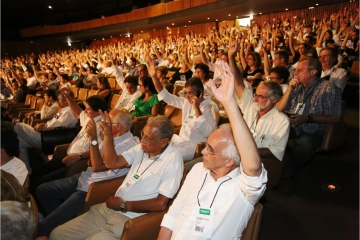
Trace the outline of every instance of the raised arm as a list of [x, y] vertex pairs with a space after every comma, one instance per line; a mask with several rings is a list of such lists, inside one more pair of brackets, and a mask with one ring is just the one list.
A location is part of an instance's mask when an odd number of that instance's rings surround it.
[[70, 91], [72, 91], [66, 87], [65, 87], [61, 89], [61, 91], [66, 99], [67, 102], [70, 108], [70, 109], [74, 115], [78, 118], [80, 118], [80, 114], [83, 110], [80, 107], [70, 95]]
[[128, 164], [124, 157], [121, 155], [117, 155], [117, 154], [114, 147], [112, 129], [112, 123], [110, 118], [107, 112], [103, 113], [100, 109], [99, 111], [103, 120], [99, 125], [100, 128], [104, 138], [103, 141], [103, 157], [105, 165], [106, 168], [111, 169], [117, 169], [126, 167]]
[[148, 56], [147, 54], [146, 59], [148, 70], [149, 76], [151, 77], [157, 92], [160, 93], [163, 89], [163, 87], [159, 80], [156, 76], [155, 66], [153, 61], [149, 55]]
[[235, 91], [239, 98], [242, 96], [245, 86], [244, 84], [242, 75], [239, 70], [236, 63], [235, 57], [240, 48], [240, 44], [235, 42], [230, 43], [230, 47], [228, 53], [229, 65], [231, 70], [234, 75], [235, 85]]
[[[93, 173], [94, 172], [101, 172], [107, 170], [103, 161], [98, 145], [94, 145], [90, 144], [90, 161]], [[88, 135], [89, 141], [98, 140], [96, 126], [94, 119], [90, 118], [85, 129], [85, 131]]]
[[246, 60], [244, 54], [244, 38], [241, 39], [240, 48], [240, 61], [243, 69], [245, 69], [246, 65], [247, 65]]
[[241, 162], [244, 172], [249, 176], [260, 176], [262, 168], [260, 156], [256, 145], [253, 137], [249, 130], [249, 129], [240, 112], [237, 103], [233, 97], [234, 89], [234, 76], [229, 67], [226, 63], [223, 63], [225, 72], [224, 70], [221, 86], [217, 88], [214, 81], [210, 79], [211, 88], [213, 92], [215, 97], [223, 104], [226, 111], [232, 128], [232, 132], [237, 134], [234, 134], [234, 139], [238, 150], [241, 157]]
[[289, 46], [292, 56], [295, 56], [296, 53], [293, 45], [293, 40], [294, 40], [293, 38], [294, 30], [295, 29], [291, 28], [289, 34]]

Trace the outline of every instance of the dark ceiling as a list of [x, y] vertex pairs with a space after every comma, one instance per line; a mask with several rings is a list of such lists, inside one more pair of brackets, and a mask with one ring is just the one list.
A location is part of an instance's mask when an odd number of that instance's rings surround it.
[[95, 19], [98, 18], [129, 12], [135, 7], [140, 8], [160, 3], [160, 0], [79, 0], [1, 0], [2, 35], [2, 39], [16, 39], [21, 37], [18, 29], [36, 26], [43, 26], [60, 25]]
[[[218, 20], [220, 21], [234, 19], [237, 15], [239, 18], [249, 16], [250, 14], [269, 13], [284, 11], [286, 7], [290, 10], [307, 8], [316, 4], [323, 5], [339, 2], [345, 2], [342, 0], [303, 0], [299, 1], [277, 0], [219, 0], [221, 1], [174, 13], [128, 23], [118, 24], [94, 29], [90, 29], [76, 32], [45, 36], [25, 40], [42, 39], [46, 40], [69, 41], [86, 41], [114, 36], [119, 36], [119, 34], [131, 33], [136, 34], [142, 31], [152, 31], [152, 29], [165, 29], [167, 26], [172, 27], [172, 22], [176, 26], [183, 27], [186, 25]], [[55, 0], [1, 0], [1, 6], [2, 21], [1, 40], [21, 39], [19, 29], [34, 26], [41, 26], [58, 25], [94, 19], [123, 13], [131, 11], [135, 7], [140, 8], [159, 3], [161, 0]], [[52, 7], [50, 10], [48, 6]]]

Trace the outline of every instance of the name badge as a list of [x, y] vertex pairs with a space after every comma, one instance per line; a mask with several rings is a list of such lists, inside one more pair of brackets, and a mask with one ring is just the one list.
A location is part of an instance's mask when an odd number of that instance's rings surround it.
[[129, 192], [134, 186], [141, 178], [141, 175], [139, 175], [136, 173], [132, 176], [131, 176], [125, 184], [125, 186], [124, 190], [127, 192]]
[[195, 219], [195, 225], [193, 231], [193, 235], [205, 238], [211, 238], [211, 235], [213, 230], [214, 210], [215, 209], [209, 208], [204, 208], [200, 207], [199, 206], [197, 215]]
[[295, 112], [296, 113], [299, 115], [302, 115], [306, 105], [305, 103], [298, 103], [296, 107]]
[[188, 118], [193, 119], [193, 116], [191, 115], [189, 115]]

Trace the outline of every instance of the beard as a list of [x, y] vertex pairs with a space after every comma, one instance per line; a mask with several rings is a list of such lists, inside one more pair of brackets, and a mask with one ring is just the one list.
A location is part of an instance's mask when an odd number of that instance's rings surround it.
[[269, 98], [265, 105], [262, 105], [257, 102], [254, 102], [252, 106], [253, 109], [257, 112], [259, 112], [263, 110], [269, 106], [270, 104], [270, 100]]

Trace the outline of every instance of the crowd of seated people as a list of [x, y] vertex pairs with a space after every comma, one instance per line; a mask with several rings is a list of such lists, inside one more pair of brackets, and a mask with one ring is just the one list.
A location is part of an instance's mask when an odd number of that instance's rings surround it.
[[[359, 53], [358, 8], [349, 8], [330, 15], [319, 16], [309, 21], [300, 17], [293, 23], [283, 17], [273, 24], [254, 24], [250, 27], [230, 27], [212, 28], [206, 33], [197, 34], [190, 32], [183, 36], [134, 41], [130, 43], [122, 42], [105, 46], [43, 53], [38, 56], [30, 55], [1, 59], [1, 96], [3, 113], [16, 103], [24, 103], [29, 93], [45, 99], [42, 108], [26, 114], [24, 119], [29, 119], [40, 113], [40, 119], [45, 121], [30, 127], [30, 121], [11, 122], [20, 144], [20, 159], [25, 163], [28, 174], [36, 175], [33, 184], [40, 202], [44, 207], [45, 220], [40, 226], [40, 233], [54, 239], [100, 238], [110, 236], [115, 239], [120, 237], [125, 222], [146, 212], [163, 211], [179, 189], [184, 162], [193, 160], [198, 143], [204, 143], [203, 162], [194, 166], [169, 212], [164, 218], [160, 234], [165, 239], [176, 238], [191, 237], [191, 228], [184, 223], [191, 218], [188, 211], [193, 211], [197, 206], [192, 198], [196, 187], [204, 187], [198, 199], [205, 203], [211, 203], [212, 189], [218, 185], [220, 203], [228, 187], [219, 187], [229, 179], [229, 185], [240, 182], [240, 190], [232, 192], [234, 204], [241, 203], [244, 219], [248, 219], [254, 207], [264, 192], [267, 179], [265, 170], [261, 164], [261, 157], [268, 156], [285, 163], [283, 177], [293, 176], [310, 160], [321, 144], [327, 123], [339, 122], [341, 118], [341, 95], [346, 86], [348, 65], [341, 61], [355, 59]], [[53, 156], [52, 160], [33, 170], [27, 148], [42, 149], [41, 130], [57, 127], [74, 127], [78, 120], [82, 129], [69, 144], [66, 156]], [[114, 196], [78, 218], [74, 218], [81, 209], [90, 183], [126, 174], [128, 174]], [[224, 236], [219, 234], [226, 234], [229, 239], [240, 237], [246, 225], [246, 220], [231, 228], [235, 231], [226, 233], [226, 224], [234, 224], [224, 220], [225, 224], [217, 221], [210, 232], [196, 232], [198, 237]], [[172, 106], [182, 111], [180, 132], [176, 134], [170, 121], [162, 115], [161, 102]], [[89, 158], [88, 169], [70, 178], [65, 178], [66, 169], [85, 158]], [[92, 96], [85, 98], [82, 107], [72, 94], [75, 89], [97, 90]], [[140, 144], [130, 132], [137, 121], [147, 121], [141, 133]], [[224, 110], [231, 125], [219, 127], [219, 109]], [[125, 135], [133, 141], [131, 146], [122, 146], [118, 139]], [[180, 96], [173, 92], [177, 84], [184, 84]], [[116, 102], [110, 107], [116, 88], [121, 90]], [[288, 139], [293, 141], [288, 156], [284, 159]], [[4, 166], [18, 159], [10, 155]], [[129, 165], [130, 169], [118, 175], [118, 170]], [[63, 186], [72, 183], [55, 191], [53, 185]], [[132, 120], [125, 123], [118, 115]], [[6, 114], [2, 114], [2, 121], [8, 121]], [[175, 72], [171, 77], [167, 77], [167, 72]], [[82, 187], [77, 186], [81, 181], [86, 184]], [[60, 198], [69, 198], [63, 204]], [[220, 207], [219, 203], [215, 202], [214, 208]], [[109, 228], [112, 223], [116, 228]]]

